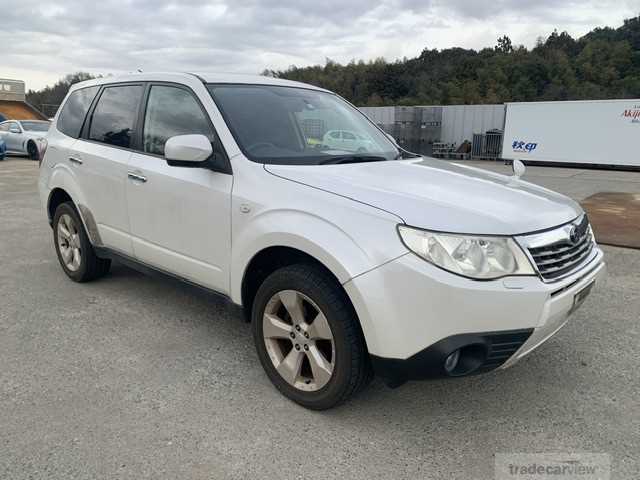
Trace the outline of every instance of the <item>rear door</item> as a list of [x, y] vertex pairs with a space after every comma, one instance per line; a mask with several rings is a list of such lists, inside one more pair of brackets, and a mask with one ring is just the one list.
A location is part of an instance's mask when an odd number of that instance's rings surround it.
[[82, 137], [75, 142], [69, 150], [69, 162], [78, 176], [87, 203], [86, 207], [93, 218], [103, 245], [128, 256], [133, 256], [125, 186], [127, 179], [128, 163], [132, 154], [139, 125], [138, 113], [144, 90], [144, 84], [139, 84], [117, 84], [104, 86], [94, 104], [85, 124]]
[[69, 94], [47, 135], [48, 146], [42, 163], [51, 167], [59, 164], [66, 164], [72, 172], [82, 174], [68, 158], [74, 158], [73, 146], [80, 137], [91, 106], [100, 90], [100, 86], [92, 86], [75, 90]]
[[191, 134], [203, 134], [209, 138], [217, 154], [223, 155], [219, 141], [206, 112], [193, 92], [187, 86], [157, 83], [149, 85], [141, 118], [144, 118], [141, 143], [143, 152], [134, 152], [129, 163], [129, 178], [126, 184], [126, 191], [134, 252], [138, 260], [220, 292], [227, 293], [229, 286], [229, 260], [231, 247], [230, 214], [232, 175], [208, 168], [177, 166], [170, 166], [164, 158], [164, 144], [172, 136]]

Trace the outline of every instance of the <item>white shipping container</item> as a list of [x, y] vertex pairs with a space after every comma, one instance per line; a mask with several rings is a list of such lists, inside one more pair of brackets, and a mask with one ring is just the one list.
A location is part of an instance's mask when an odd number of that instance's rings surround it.
[[504, 128], [505, 114], [505, 109], [504, 105], [456, 105], [452, 106], [443, 106], [442, 121], [442, 136], [441, 141], [447, 143], [453, 143], [459, 145], [466, 140], [473, 141], [473, 134], [483, 134], [490, 130], [497, 129], [501, 130]]
[[359, 107], [360, 110], [366, 115], [375, 123], [379, 125], [393, 125], [395, 122], [395, 107]]
[[530, 161], [640, 167], [640, 152], [638, 148], [640, 137], [640, 99], [630, 100], [579, 101], [555, 102], [513, 103], [507, 104], [506, 122], [503, 144], [503, 157], [511, 159], [515, 158]]

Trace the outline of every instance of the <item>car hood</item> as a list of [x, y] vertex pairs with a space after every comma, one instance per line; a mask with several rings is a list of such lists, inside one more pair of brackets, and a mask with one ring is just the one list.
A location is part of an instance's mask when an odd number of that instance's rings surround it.
[[318, 166], [264, 165], [267, 171], [280, 177], [352, 199], [394, 214], [407, 224], [417, 227], [444, 232], [507, 235], [528, 233], [553, 227], [573, 220], [582, 213], [581, 207], [571, 199], [547, 189], [507, 176], [464, 165], [427, 158], [406, 160]]

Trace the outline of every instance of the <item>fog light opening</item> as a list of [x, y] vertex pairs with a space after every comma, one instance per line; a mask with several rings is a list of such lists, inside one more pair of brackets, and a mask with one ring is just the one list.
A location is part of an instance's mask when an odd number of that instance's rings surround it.
[[464, 376], [472, 373], [480, 367], [485, 361], [487, 354], [487, 347], [482, 344], [470, 344], [462, 347], [449, 354], [446, 358], [444, 364], [445, 373], [449, 376]]
[[444, 367], [447, 374], [452, 374], [457, 366], [460, 356], [460, 349], [456, 350], [447, 357], [445, 361]]

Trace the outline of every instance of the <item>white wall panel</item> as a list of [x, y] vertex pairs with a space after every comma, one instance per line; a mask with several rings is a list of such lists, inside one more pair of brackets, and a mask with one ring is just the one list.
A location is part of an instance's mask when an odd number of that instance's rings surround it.
[[453, 143], [460, 145], [464, 140], [472, 141], [474, 133], [485, 133], [489, 130], [496, 129], [502, 130], [504, 125], [504, 105], [455, 105], [455, 106], [443, 106], [442, 129], [442, 141], [448, 143]]

